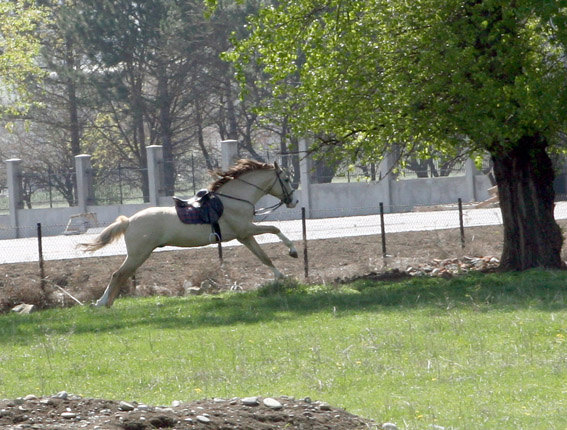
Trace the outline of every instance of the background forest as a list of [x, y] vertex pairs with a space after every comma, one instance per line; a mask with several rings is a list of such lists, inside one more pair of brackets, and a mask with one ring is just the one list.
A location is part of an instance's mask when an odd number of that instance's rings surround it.
[[[84, 153], [92, 154], [98, 203], [122, 203], [133, 195], [147, 201], [146, 145], [162, 145], [164, 152], [165, 194], [190, 194], [208, 182], [207, 171], [218, 167], [220, 140], [231, 139], [239, 141], [239, 155], [269, 162], [276, 158], [295, 173], [295, 182], [299, 181], [297, 136], [292, 133], [288, 114], [262, 108], [278, 104], [269, 78], [258, 65], [251, 64], [236, 73], [231, 62], [224, 59], [233, 48], [233, 42], [249, 37], [248, 17], [257, 15], [268, 2], [257, 0], [217, 2], [215, 9], [208, 9], [203, 0], [150, 0], [139, 2], [124, 0], [41, 0], [34, 6], [22, 1], [15, 2], [27, 12], [35, 10], [33, 33], [40, 44], [38, 55], [32, 56], [39, 69], [28, 72], [19, 91], [29, 101], [22, 116], [22, 109], [4, 112], [0, 134], [0, 159], [21, 158], [24, 164], [23, 188], [26, 207], [41, 203], [72, 205], [76, 203], [73, 156]], [[314, 162], [313, 181], [330, 182], [339, 169], [345, 176], [354, 173], [375, 181], [377, 173], [375, 163], [332, 162], [324, 155]], [[463, 157], [452, 157], [437, 160], [410, 158], [406, 167], [419, 177], [447, 175], [459, 167]], [[0, 169], [0, 192], [5, 185], [3, 165]]]
[[[201, 0], [188, 1], [150, 0], [139, 2], [123, 0], [40, 1], [45, 14], [36, 29], [41, 45], [37, 60], [42, 72], [26, 80], [25, 91], [32, 103], [24, 115], [4, 114], [5, 128], [0, 135], [0, 159], [22, 158], [25, 171], [34, 173], [23, 178], [28, 207], [34, 190], [42, 188], [58, 192], [70, 206], [75, 203], [73, 156], [84, 153], [92, 154], [97, 184], [128, 183], [141, 186], [143, 196], [147, 196], [146, 163], [146, 145], [163, 145], [165, 191], [168, 196], [189, 183], [198, 185], [207, 180], [206, 171], [218, 167], [218, 142], [227, 139], [238, 139], [240, 156], [269, 161], [275, 152], [285, 154], [294, 148], [294, 139], [288, 135], [285, 120], [261, 117], [252, 107], [264, 103], [270, 94], [270, 89], [250, 86], [245, 100], [240, 98], [240, 89], [231, 64], [221, 59], [221, 53], [229, 49], [231, 35], [246, 32], [246, 16], [255, 12], [261, 2], [253, 1], [221, 3], [211, 14]], [[194, 178], [195, 172], [199, 172], [203, 177]]]

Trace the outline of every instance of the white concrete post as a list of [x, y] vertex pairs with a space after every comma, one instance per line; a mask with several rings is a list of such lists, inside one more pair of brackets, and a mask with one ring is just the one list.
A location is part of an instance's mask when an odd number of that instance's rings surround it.
[[466, 196], [462, 196], [468, 201], [473, 202], [477, 201], [476, 192], [475, 177], [478, 172], [473, 159], [468, 158], [465, 164], [466, 190]]
[[305, 208], [307, 218], [311, 218], [311, 180], [310, 176], [311, 170], [311, 156], [308, 152], [308, 144], [306, 139], [301, 138], [298, 143], [300, 158], [300, 180], [301, 198], [300, 202], [301, 206]]
[[87, 154], [82, 154], [75, 156], [75, 165], [77, 189], [77, 203], [81, 213], [88, 213], [87, 205], [94, 205], [93, 173], [91, 163], [91, 156]]
[[5, 161], [7, 168], [7, 180], [9, 199], [9, 212], [10, 224], [15, 233], [14, 237], [19, 237], [18, 210], [23, 209], [23, 202], [21, 190], [21, 181], [22, 177], [21, 172], [21, 160], [14, 158]]
[[159, 206], [159, 197], [164, 195], [163, 182], [163, 147], [160, 145], [151, 145], [146, 147], [147, 155], [148, 180], [149, 184], [149, 201], [152, 206]]
[[385, 182], [384, 187], [384, 194], [382, 199], [381, 199], [384, 206], [384, 211], [390, 213], [388, 212], [392, 212], [392, 207], [393, 203], [391, 197], [391, 183], [393, 179], [392, 170], [394, 166], [394, 155], [388, 152], [384, 156], [378, 167], [378, 171], [379, 177], [381, 182]]
[[224, 172], [237, 161], [238, 157], [238, 140], [225, 140], [221, 142], [221, 168]]

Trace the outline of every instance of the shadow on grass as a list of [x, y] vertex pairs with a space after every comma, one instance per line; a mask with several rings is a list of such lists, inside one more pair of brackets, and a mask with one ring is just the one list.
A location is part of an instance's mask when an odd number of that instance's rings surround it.
[[218, 296], [185, 297], [175, 298], [155, 297], [147, 299], [133, 298], [118, 300], [113, 308], [77, 308], [52, 310], [29, 315], [0, 315], [0, 343], [30, 343], [33, 337], [44, 334], [117, 333], [137, 327], [150, 326], [156, 329], [172, 329], [189, 330], [205, 327], [256, 323], [297, 319], [309, 314], [328, 311], [339, 317], [359, 312], [403, 312], [418, 309], [429, 309], [433, 312], [445, 312], [455, 309], [469, 309], [480, 312], [501, 311], [505, 312], [525, 308], [534, 308], [545, 311], [557, 311], [567, 308], [567, 271], [532, 270], [520, 273], [486, 274], [475, 273], [450, 279], [422, 277], [389, 282], [361, 280], [342, 286], [308, 286], [292, 281], [269, 283], [255, 292], [226, 294]]

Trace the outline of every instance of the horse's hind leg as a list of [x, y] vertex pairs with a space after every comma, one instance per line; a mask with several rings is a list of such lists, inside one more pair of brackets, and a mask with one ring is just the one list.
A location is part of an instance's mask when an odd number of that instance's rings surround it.
[[250, 236], [246, 238], [240, 238], [237, 240], [243, 244], [266, 265], [272, 270], [276, 278], [283, 278], [284, 276], [273, 264], [271, 260], [268, 256], [262, 249], [257, 242], [253, 236]]
[[110, 307], [113, 303], [116, 297], [120, 291], [122, 286], [124, 286], [130, 277], [134, 274], [136, 270], [149, 256], [151, 252], [146, 255], [141, 257], [128, 255], [118, 270], [112, 274], [111, 280], [104, 293], [96, 303], [95, 306], [105, 306]]

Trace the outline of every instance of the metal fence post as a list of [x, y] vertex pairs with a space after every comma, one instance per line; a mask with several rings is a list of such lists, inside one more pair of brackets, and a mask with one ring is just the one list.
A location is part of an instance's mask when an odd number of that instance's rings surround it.
[[459, 224], [460, 226], [460, 232], [461, 248], [464, 249], [465, 247], [465, 237], [464, 226], [463, 217], [462, 200], [460, 197], [458, 200]]
[[45, 280], [44, 261], [43, 257], [42, 238], [42, 228], [41, 223], [37, 223], [37, 227], [38, 249], [39, 260], [40, 278], [40, 287], [43, 292], [45, 289]]
[[305, 207], [301, 207], [302, 221], [303, 242], [304, 250], [304, 274], [305, 278], [308, 278], [309, 274], [308, 267], [308, 258], [307, 241], [306, 220], [306, 212]]
[[382, 250], [383, 256], [385, 258], [387, 257], [386, 244], [385, 224], [384, 219], [384, 207], [383, 202], [379, 202], [380, 212], [381, 233]]

